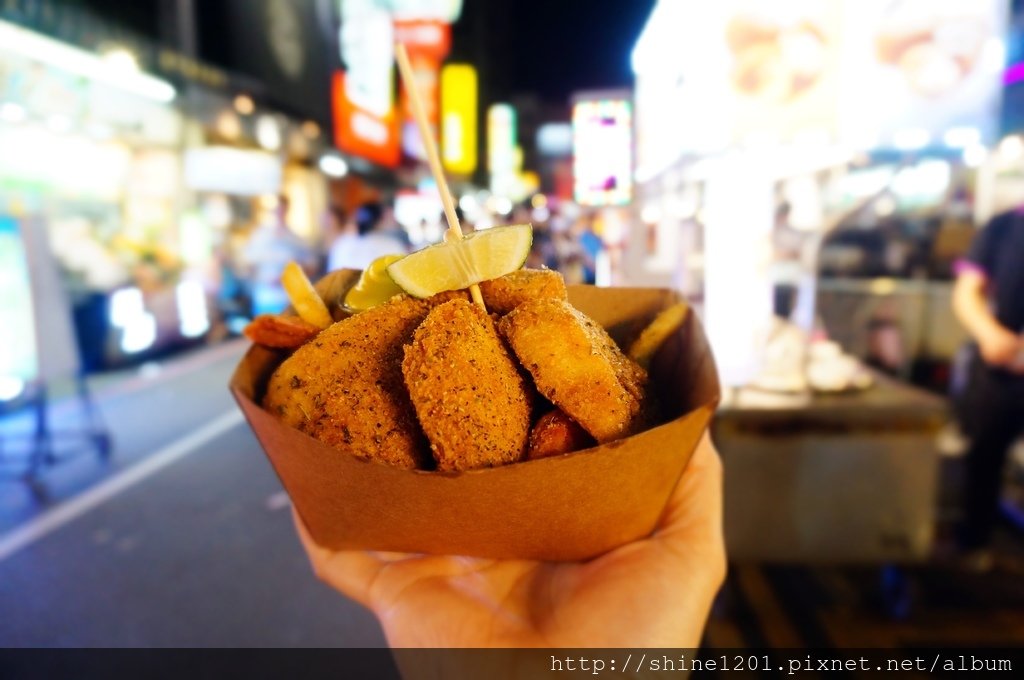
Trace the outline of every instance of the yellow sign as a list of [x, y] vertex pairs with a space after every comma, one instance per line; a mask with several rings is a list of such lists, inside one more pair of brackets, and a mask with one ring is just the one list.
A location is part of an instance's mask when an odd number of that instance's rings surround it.
[[443, 67], [441, 74], [441, 116], [442, 158], [445, 168], [452, 173], [469, 175], [477, 168], [477, 98], [478, 94], [476, 69], [466, 64], [450, 64]]

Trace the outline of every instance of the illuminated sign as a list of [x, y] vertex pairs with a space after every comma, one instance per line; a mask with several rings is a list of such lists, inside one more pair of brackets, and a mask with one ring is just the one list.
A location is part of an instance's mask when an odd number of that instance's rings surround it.
[[339, 149], [387, 167], [396, 167], [400, 159], [400, 154], [397, 119], [397, 113], [393, 107], [386, 115], [380, 116], [355, 104], [348, 95], [346, 90], [347, 74], [338, 70], [333, 76], [331, 90], [335, 137], [335, 144]]
[[572, 155], [572, 141], [573, 137], [571, 123], [545, 123], [538, 128], [536, 142], [538, 150], [542, 155], [555, 157], [568, 156]]
[[192, 148], [187, 150], [184, 157], [184, 183], [191, 190], [218, 192], [242, 196], [254, 196], [266, 194], [275, 194], [279, 191], [283, 175], [283, 170], [280, 158], [273, 153], [222, 146]]
[[511, 105], [498, 103], [491, 106], [487, 112], [488, 166], [491, 173], [511, 169], [514, 163], [514, 151], [516, 144], [516, 111]]
[[442, 69], [441, 80], [442, 158], [445, 168], [454, 173], [469, 175], [477, 168], [477, 73], [472, 66], [464, 64], [449, 64]]
[[[438, 21], [426, 20], [394, 21], [395, 41], [402, 43], [406, 48], [426, 115], [435, 135], [440, 118], [439, 77], [441, 65], [451, 46], [451, 33], [449, 25]], [[426, 155], [414, 117], [411, 102], [408, 96], [407, 84], [403, 82], [401, 103], [402, 117], [402, 148], [409, 156], [426, 161]]]
[[577, 102], [573, 112], [574, 179], [574, 193], [576, 202], [589, 206], [623, 205], [630, 201], [632, 184], [632, 118], [630, 101], [605, 99]]
[[1003, 38], [1009, 2], [1000, 0], [777, 0], [769, 7], [756, 0], [724, 0], [707, 4], [660, 0], [652, 12], [631, 56], [636, 79], [637, 181], [647, 181], [686, 154], [712, 155], [731, 147], [789, 143], [815, 145], [842, 143], [853, 148], [900, 148], [915, 147], [941, 139], [949, 129], [975, 128], [982, 143], [993, 139], [996, 130], [1001, 79], [1005, 79], [1006, 48]]
[[346, 0], [341, 3], [340, 55], [346, 70], [336, 72], [332, 78], [331, 101], [335, 135], [335, 144], [339, 149], [387, 167], [396, 167], [400, 159], [398, 124], [393, 95], [394, 77], [394, 30], [390, 13], [371, 1]]
[[886, 147], [897, 148], [945, 145], [959, 147], [965, 140], [960, 131], [971, 128], [968, 149], [983, 141], [991, 142], [997, 137], [999, 104], [1007, 52], [1003, 37], [1009, 3], [1004, 0], [955, 0], [891, 3], [880, 0], [864, 0], [855, 4], [845, 0], [847, 17], [857, 19], [843, 23], [841, 82], [838, 102], [840, 129], [845, 139], [856, 148]]
[[458, 20], [462, 10], [463, 0], [377, 0], [390, 7], [396, 19], [404, 20], [409, 19], [431, 19], [450, 24]]
[[28, 269], [29, 265], [18, 225], [13, 219], [3, 216], [0, 220], [0, 288], [6, 292], [0, 299], [0, 402], [16, 397], [20, 394], [26, 382], [35, 378], [37, 373], [37, 360], [34, 330], [33, 298]]
[[491, 192], [501, 195], [508, 195], [510, 188], [515, 182], [518, 169], [516, 162], [516, 140], [516, 111], [511, 105], [501, 103], [492, 105], [487, 111], [487, 146], [488, 168], [491, 180]]

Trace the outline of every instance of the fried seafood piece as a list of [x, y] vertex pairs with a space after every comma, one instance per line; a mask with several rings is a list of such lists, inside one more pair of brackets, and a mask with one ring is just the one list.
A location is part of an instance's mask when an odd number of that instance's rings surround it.
[[594, 439], [577, 423], [559, 409], [555, 409], [543, 415], [534, 425], [530, 433], [526, 459], [531, 460], [568, 453], [590, 447], [595, 443]]
[[363, 458], [404, 468], [424, 467], [429, 461], [427, 447], [405, 388], [401, 371], [402, 349], [431, 309], [431, 301], [398, 296], [386, 303], [333, 324], [283, 362], [271, 377], [263, 403], [265, 408], [286, 423], [325, 443]]
[[246, 336], [255, 343], [268, 347], [287, 349], [294, 349], [303, 345], [317, 335], [322, 329], [296, 316], [290, 316], [271, 314], [260, 314], [248, 324], [243, 331]]
[[579, 424], [599, 442], [603, 443], [633, 434], [642, 427], [648, 415], [645, 411], [645, 392], [648, 379], [646, 371], [622, 353], [610, 336], [594, 321], [562, 300], [541, 299], [522, 304], [501, 320], [499, 328], [521, 363], [530, 373], [539, 392]]
[[555, 271], [544, 269], [521, 269], [495, 279], [481, 282], [480, 289], [488, 311], [501, 315], [507, 314], [520, 304], [534, 300], [544, 298], [567, 300], [567, 290], [561, 274]]
[[454, 471], [496, 466], [521, 460], [524, 454], [530, 427], [530, 402], [526, 381], [499, 335], [491, 318], [476, 305], [461, 299], [455, 299], [435, 307], [415, 332], [412, 342], [405, 348], [402, 370], [407, 388], [421, 426], [429, 440], [438, 471]]

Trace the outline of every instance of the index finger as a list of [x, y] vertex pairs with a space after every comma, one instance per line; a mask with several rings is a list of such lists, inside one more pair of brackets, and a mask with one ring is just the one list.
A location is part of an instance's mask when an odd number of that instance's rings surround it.
[[702, 437], [691, 459], [679, 480], [656, 530], [655, 537], [668, 539], [684, 535], [688, 542], [700, 541], [720, 544], [723, 540], [722, 513], [723, 478], [721, 461], [707, 432]]

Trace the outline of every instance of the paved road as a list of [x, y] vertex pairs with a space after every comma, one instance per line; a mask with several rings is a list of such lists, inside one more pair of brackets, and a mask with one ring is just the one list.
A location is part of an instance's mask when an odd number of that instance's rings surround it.
[[0, 484], [0, 646], [382, 646], [383, 636], [372, 615], [315, 581], [292, 529], [286, 496], [247, 427], [233, 416], [236, 410], [225, 386], [243, 346], [236, 344], [196, 353], [105, 387], [98, 398], [118, 446], [109, 467], [87, 456], [52, 471], [47, 477], [51, 502], [40, 506], [18, 483]]
[[[247, 427], [239, 421], [225, 384], [244, 346], [235, 344], [202, 351], [138, 373], [101, 381], [97, 389], [102, 410], [113, 429], [118, 448], [109, 466], [85, 456], [47, 474], [51, 503], [42, 506], [18, 483], [0, 483], [0, 646], [170, 646], [193, 647], [302, 646], [380, 646], [385, 643], [373, 616], [314, 580], [294, 535], [285, 495]], [[831, 569], [784, 571], [747, 567], [734, 569], [732, 582], [745, 606], [720, 610], [711, 618], [707, 641], [712, 646], [836, 644], [841, 647], [899, 646], [909, 639], [949, 646], [977, 640], [1000, 646], [1024, 640], [1019, 538], [999, 553], [1019, 556], [991, 574], [969, 576], [952, 569], [923, 569], [912, 575], [919, 602], [909, 617], [895, 622], [881, 616], [871, 598], [878, 585], [862, 571]], [[73, 415], [70, 407], [58, 406], [55, 412], [64, 420]], [[0, 421], [0, 431], [27, 424]]]

